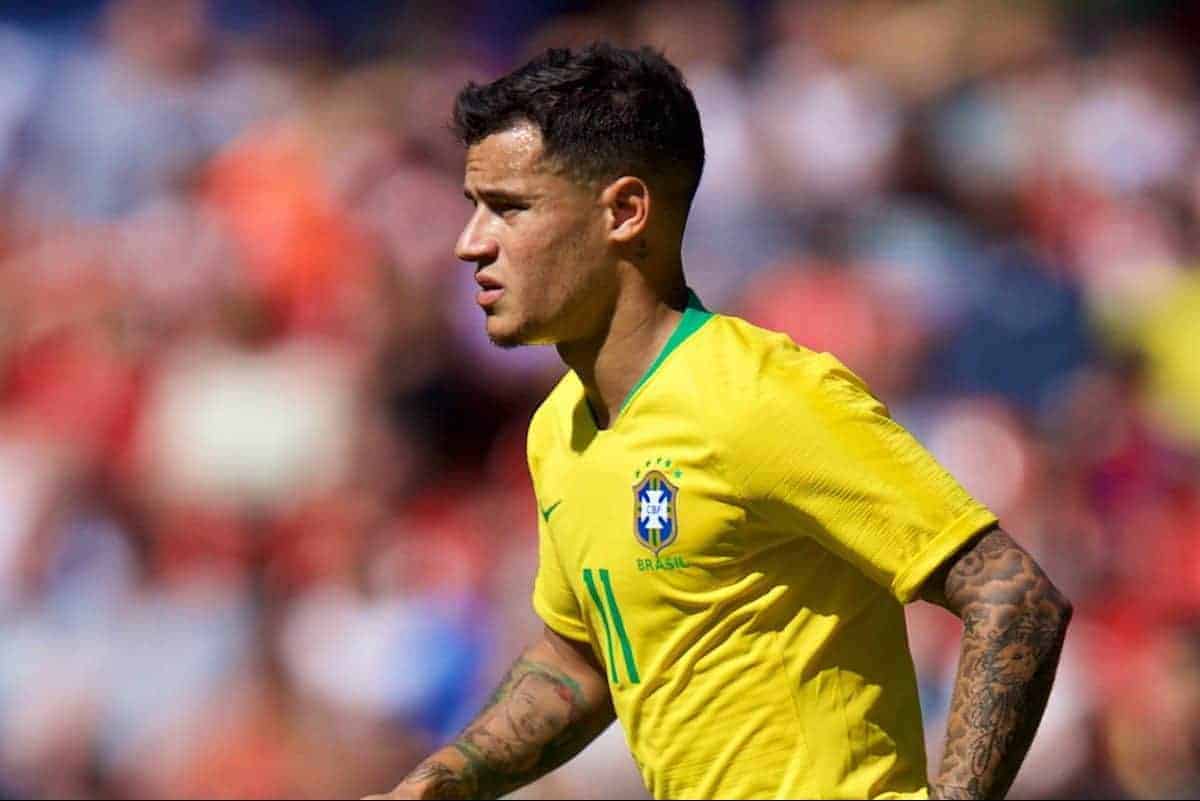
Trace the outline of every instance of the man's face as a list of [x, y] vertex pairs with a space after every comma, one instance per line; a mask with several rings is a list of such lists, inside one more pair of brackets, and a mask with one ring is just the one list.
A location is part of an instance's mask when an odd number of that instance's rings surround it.
[[615, 295], [615, 272], [605, 226], [607, 218], [596, 189], [574, 181], [551, 161], [543, 160], [542, 134], [532, 125], [521, 124], [489, 136], [467, 149], [464, 193], [476, 206], [456, 244], [456, 257], [476, 264], [476, 279], [481, 288], [476, 300], [485, 311], [487, 335], [499, 346], [562, 343], [586, 338], [597, 334]]

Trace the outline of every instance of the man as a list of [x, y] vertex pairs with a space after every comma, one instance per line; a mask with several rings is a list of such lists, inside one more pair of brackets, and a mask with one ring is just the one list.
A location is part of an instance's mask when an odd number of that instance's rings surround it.
[[[705, 156], [698, 111], [678, 71], [659, 54], [597, 45], [580, 51], [552, 50], [491, 85], [468, 85], [457, 98], [454, 123], [467, 148], [465, 192], [475, 208], [456, 246], [458, 258], [474, 263], [488, 335], [497, 345], [553, 344], [570, 370], [536, 413], [529, 428], [529, 461], [540, 511], [540, 562], [532, 601], [546, 628], [513, 666], [485, 708], [454, 742], [420, 763], [389, 797], [483, 798], [504, 795], [564, 763], [618, 717], [645, 780], [656, 797], [1000, 797], [1007, 791], [1029, 746], [1049, 693], [1071, 608], [1035, 563], [832, 356], [808, 351], [784, 337], [706, 310], [684, 284], [680, 248], [688, 210]], [[918, 598], [941, 605], [965, 621], [942, 770], [927, 784], [920, 709], [901, 605]]]

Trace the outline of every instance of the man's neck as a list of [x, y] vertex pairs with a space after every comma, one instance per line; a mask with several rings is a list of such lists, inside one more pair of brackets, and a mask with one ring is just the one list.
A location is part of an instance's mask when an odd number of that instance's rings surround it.
[[608, 325], [594, 340], [559, 344], [558, 349], [561, 358], [581, 379], [598, 428], [607, 429], [616, 418], [629, 393], [653, 363], [677, 327], [686, 304], [686, 289], [682, 282], [656, 291], [641, 280], [636, 280], [620, 292]]

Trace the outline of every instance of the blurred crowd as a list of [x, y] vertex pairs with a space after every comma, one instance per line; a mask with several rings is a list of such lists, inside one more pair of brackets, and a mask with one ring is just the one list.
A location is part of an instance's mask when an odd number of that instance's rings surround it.
[[[1054, 695], [1014, 797], [1180, 798], [1200, 795], [1200, 78], [1198, 17], [1172, 4], [930, 0], [446, 3], [369, 4], [349, 28], [312, 3], [111, 0], [66, 24], [45, 14], [0, 24], [0, 798], [351, 797], [384, 790], [467, 719], [539, 624], [529, 605], [537, 534], [523, 441], [530, 413], [564, 370], [551, 348], [500, 351], [487, 344], [468, 266], [453, 260], [452, 245], [470, 210], [461, 193], [462, 152], [446, 129], [453, 96], [465, 81], [491, 79], [544, 47], [599, 40], [660, 46], [684, 71], [700, 105], [710, 157], [684, 245], [688, 280], [708, 306], [789, 333], [804, 346], [836, 353], [1045, 566], [1077, 608]], [[936, 766], [957, 653], [958, 621], [920, 603], [909, 613], [932, 766]], [[578, 759], [518, 797], [645, 797], [617, 726]]]

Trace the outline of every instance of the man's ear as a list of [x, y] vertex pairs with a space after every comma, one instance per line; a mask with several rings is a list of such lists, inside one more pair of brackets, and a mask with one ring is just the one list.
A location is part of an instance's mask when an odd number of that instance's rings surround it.
[[651, 207], [651, 195], [649, 187], [642, 179], [631, 176], [623, 176], [610, 183], [601, 193], [600, 202], [608, 210], [609, 222], [609, 235], [614, 241], [625, 244], [632, 242], [647, 229]]

